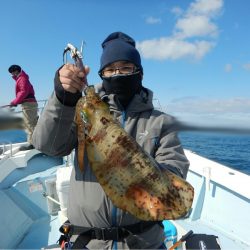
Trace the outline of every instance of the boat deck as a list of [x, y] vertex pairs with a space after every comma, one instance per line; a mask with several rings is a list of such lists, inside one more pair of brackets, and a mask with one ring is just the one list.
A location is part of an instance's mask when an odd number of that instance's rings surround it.
[[[214, 235], [218, 237], [221, 248], [222, 249], [230, 250], [231, 249], [249, 249], [249, 244], [243, 242], [235, 237], [234, 238], [230, 236], [225, 232], [224, 233], [222, 229], [216, 229], [211, 227], [211, 225], [207, 223], [207, 222], [200, 219], [196, 221], [184, 220], [179, 220], [174, 222], [174, 225], [178, 228], [179, 228], [178, 232], [187, 232], [190, 230], [192, 230], [194, 234], [199, 234]], [[182, 233], [182, 235], [178, 235], [178, 239], [183, 235]]]
[[[62, 217], [58, 215], [59, 205], [52, 202], [42, 194], [53, 192], [47, 188], [52, 189], [58, 168], [66, 167], [61, 158], [55, 158], [47, 156], [35, 150], [24, 152], [16, 152], [12, 158], [12, 162], [22, 154], [27, 154], [26, 163], [22, 168], [15, 167], [0, 183], [0, 213], [5, 216], [0, 216], [0, 231], [3, 241], [0, 242], [0, 248], [31, 249], [40, 249], [47, 246], [56, 244], [60, 236], [59, 228], [63, 222]], [[236, 178], [242, 174], [232, 171], [225, 167], [223, 172], [223, 166], [218, 166], [206, 159], [196, 155], [191, 152], [186, 152], [191, 164], [190, 170], [188, 176], [188, 181], [195, 187], [195, 197], [191, 213], [188, 218], [179, 220], [173, 221], [178, 233], [177, 237], [178, 239], [191, 229], [196, 234], [209, 234], [218, 236], [222, 249], [250, 249], [250, 243], [249, 238], [250, 232], [249, 228], [250, 222], [250, 205], [248, 193], [244, 188], [238, 187], [243, 193], [233, 191], [227, 182], [227, 178]], [[250, 176], [242, 175], [240, 181], [249, 183]], [[0, 168], [6, 167], [7, 157], [4, 161], [0, 160]], [[219, 175], [223, 180], [225, 185], [218, 183]], [[203, 164], [203, 168], [197, 171], [199, 164]], [[215, 174], [214, 166], [220, 171]], [[203, 171], [209, 167], [210, 171]], [[58, 197], [52, 197], [58, 200]], [[235, 174], [228, 174], [231, 172]]]

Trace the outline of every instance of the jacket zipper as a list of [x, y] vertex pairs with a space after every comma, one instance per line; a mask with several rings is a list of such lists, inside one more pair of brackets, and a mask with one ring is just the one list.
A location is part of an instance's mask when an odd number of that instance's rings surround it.
[[[112, 211], [112, 226], [117, 226], [117, 207], [115, 206], [113, 206]], [[122, 111], [122, 122], [121, 124], [123, 128], [125, 128], [125, 124], [126, 112], [124, 111]], [[119, 249], [117, 247], [117, 241], [113, 241], [113, 247], [111, 247], [115, 250]]]

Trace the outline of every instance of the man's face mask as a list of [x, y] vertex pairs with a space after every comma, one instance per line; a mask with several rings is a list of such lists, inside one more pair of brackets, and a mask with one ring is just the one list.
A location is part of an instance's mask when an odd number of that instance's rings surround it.
[[130, 74], [126, 75], [122, 74], [115, 75], [111, 77], [102, 77], [103, 79], [103, 86], [107, 94], [115, 94], [119, 101], [125, 109], [126, 105], [127, 106], [134, 96], [136, 94], [140, 93], [141, 89], [142, 89], [142, 85], [141, 80], [142, 82], [142, 76], [140, 72]]

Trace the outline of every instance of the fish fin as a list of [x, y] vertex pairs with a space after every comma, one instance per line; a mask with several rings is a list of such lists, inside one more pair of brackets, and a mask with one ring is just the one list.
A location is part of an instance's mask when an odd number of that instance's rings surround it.
[[161, 169], [166, 178], [169, 180], [171, 189], [172, 190], [176, 192], [177, 190], [178, 194], [179, 198], [178, 198], [182, 208], [184, 212], [183, 216], [191, 209], [194, 197], [194, 188], [189, 182], [177, 175], [173, 173], [166, 169]]
[[81, 172], [83, 172], [84, 168], [84, 161], [85, 143], [84, 141], [82, 142], [78, 142], [78, 151], [77, 155], [79, 168], [80, 168]]
[[77, 129], [78, 145], [78, 149], [77, 154], [78, 164], [81, 171], [82, 173], [84, 169], [84, 163], [85, 145], [85, 126], [83, 121], [81, 117], [80, 104], [78, 104], [76, 108], [75, 121], [77, 125]]

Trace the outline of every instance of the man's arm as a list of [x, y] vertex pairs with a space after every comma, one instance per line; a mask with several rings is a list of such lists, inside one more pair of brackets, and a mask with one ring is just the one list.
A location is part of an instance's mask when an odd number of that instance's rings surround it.
[[75, 113], [75, 107], [71, 107], [63, 105], [56, 97], [55, 93], [53, 93], [39, 118], [38, 122], [33, 133], [32, 142], [36, 149], [49, 155], [56, 156], [61, 156], [68, 155], [77, 144], [76, 127], [73, 121]]
[[85, 85], [84, 79], [89, 70], [88, 66], [83, 73], [82, 71], [74, 65], [70, 64], [65, 64], [56, 73], [54, 81], [55, 91], [49, 100], [39, 119], [33, 135], [33, 145], [39, 150], [49, 155], [60, 156], [68, 155], [75, 146], [76, 148], [77, 140], [76, 126], [74, 122], [75, 110], [75, 106], [78, 100], [81, 96], [81, 92]]
[[159, 146], [157, 150], [155, 156], [156, 154], [155, 160], [159, 163], [161, 167], [165, 168], [185, 179], [186, 179], [187, 174], [189, 166], [189, 162], [184, 153], [183, 149], [177, 136], [176, 132], [170, 132], [172, 133], [165, 134], [161, 139], [159, 143]]
[[160, 166], [167, 169], [185, 179], [186, 179], [187, 174], [189, 166], [189, 162], [187, 158], [184, 153], [184, 151], [175, 128], [175, 120], [172, 116], [166, 115], [164, 121], [162, 125], [161, 134], [157, 144], [157, 147], [155, 153], [155, 159]]

